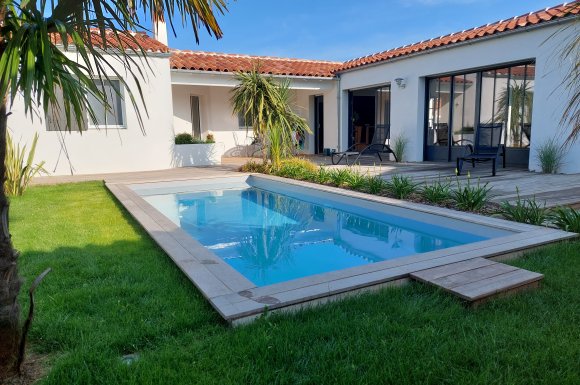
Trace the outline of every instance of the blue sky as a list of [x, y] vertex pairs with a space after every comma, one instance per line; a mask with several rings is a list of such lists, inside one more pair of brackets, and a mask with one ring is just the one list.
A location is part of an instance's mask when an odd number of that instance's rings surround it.
[[265, 0], [229, 0], [229, 12], [218, 18], [225, 36], [218, 40], [203, 33], [198, 46], [190, 29], [177, 27], [177, 38], [169, 31], [169, 45], [173, 48], [235, 53], [343, 61], [349, 59], [477, 26], [559, 4], [558, 0]]

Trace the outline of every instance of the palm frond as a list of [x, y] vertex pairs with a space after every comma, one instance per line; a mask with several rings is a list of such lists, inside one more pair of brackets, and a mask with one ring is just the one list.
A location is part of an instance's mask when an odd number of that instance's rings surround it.
[[[213, 12], [223, 13], [227, 10], [224, 0], [87, 0], [23, 1], [7, 0], [0, 7], [0, 19], [3, 15], [0, 31], [2, 57], [0, 61], [0, 92], [14, 101], [19, 93], [23, 96], [25, 112], [31, 115], [33, 107], [40, 105], [46, 114], [58, 112], [66, 122], [65, 129], [70, 130], [74, 123], [83, 128], [87, 114], [91, 122], [96, 122], [96, 116], [89, 102], [89, 95], [102, 103], [106, 110], [112, 110], [110, 95], [104, 92], [104, 83], [114, 78], [120, 81], [127, 97], [136, 113], [140, 128], [144, 129], [142, 113], [148, 114], [140, 81], [146, 78], [149, 67], [146, 51], [131, 31], [145, 29], [138, 16], [141, 12], [152, 13], [159, 18], [164, 14], [171, 24], [179, 13], [183, 24], [190, 22], [197, 41], [199, 41], [199, 28], [203, 25], [210, 35], [223, 36]], [[130, 79], [136, 86], [136, 93], [127, 84]], [[75, 60], [70, 60], [71, 53], [75, 54]], [[58, 98], [63, 93], [67, 98]], [[121, 91], [115, 90], [119, 96]]]

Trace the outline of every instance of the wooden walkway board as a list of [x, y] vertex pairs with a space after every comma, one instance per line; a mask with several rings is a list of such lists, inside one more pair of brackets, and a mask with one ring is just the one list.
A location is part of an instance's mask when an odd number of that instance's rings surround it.
[[410, 277], [416, 280], [439, 287], [471, 303], [478, 302], [503, 293], [537, 286], [544, 275], [482, 258], [475, 258], [469, 260], [411, 273]]

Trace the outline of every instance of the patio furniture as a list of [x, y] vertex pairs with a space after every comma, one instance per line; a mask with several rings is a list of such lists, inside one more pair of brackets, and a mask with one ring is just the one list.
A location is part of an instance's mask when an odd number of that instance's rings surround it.
[[447, 123], [436, 123], [435, 122], [434, 127], [436, 138], [436, 142], [435, 140], [434, 145], [448, 146], [448, 140], [449, 128]]
[[496, 165], [499, 157], [503, 156], [503, 168], [506, 168], [506, 152], [505, 145], [501, 144], [502, 133], [503, 129], [503, 124], [499, 124], [479, 124], [475, 134], [475, 142], [473, 146], [469, 145], [465, 146], [472, 152], [469, 155], [457, 158], [457, 175], [461, 175], [462, 167], [464, 161], [469, 161], [472, 163], [472, 167], [475, 167], [475, 163], [478, 163], [492, 161], [492, 175], [496, 176]]
[[344, 159], [347, 165], [349, 165], [349, 158], [356, 157], [352, 164], [356, 164], [361, 156], [373, 155], [377, 155], [382, 163], [381, 154], [393, 154], [395, 161], [399, 161], [391, 148], [389, 144], [390, 138], [390, 125], [376, 125], [371, 143], [360, 151], [356, 151], [358, 144], [354, 144], [345, 151], [332, 154], [331, 160], [333, 165], [337, 165]]

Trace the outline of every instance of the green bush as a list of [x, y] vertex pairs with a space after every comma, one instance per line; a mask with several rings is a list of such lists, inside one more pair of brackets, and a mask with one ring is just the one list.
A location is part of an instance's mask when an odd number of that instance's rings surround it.
[[451, 183], [450, 178], [443, 182], [439, 177], [439, 180], [434, 181], [430, 184], [426, 183], [420, 190], [421, 197], [426, 201], [434, 204], [438, 204], [450, 199], [452, 191], [451, 187]]
[[452, 191], [451, 195], [456, 204], [459, 209], [469, 211], [479, 211], [487, 204], [491, 196], [492, 187], [487, 187], [488, 183], [481, 185], [479, 179], [476, 186], [471, 186], [471, 180], [469, 177], [465, 186], [461, 186], [459, 179], [457, 179], [457, 189]]
[[521, 199], [519, 193], [519, 189], [517, 189], [517, 199], [514, 204], [506, 201], [501, 203], [498, 212], [503, 217], [508, 220], [535, 225], [543, 225], [547, 218], [547, 212], [545, 205], [541, 206], [536, 202], [535, 198], [531, 199]]
[[571, 208], [563, 207], [558, 207], [551, 212], [549, 217], [552, 223], [559, 228], [565, 231], [580, 233], [580, 210], [576, 210]]
[[386, 184], [385, 186], [388, 192], [396, 198], [399, 199], [406, 199], [418, 190], [418, 184], [413, 182], [411, 178], [406, 176], [395, 174]]
[[276, 175], [289, 178], [303, 180], [314, 180], [315, 176], [318, 171], [318, 166], [306, 159], [302, 158], [293, 157], [293, 158], [284, 159], [280, 161], [278, 168], [275, 172]]
[[271, 166], [268, 164], [264, 164], [260, 162], [250, 161], [245, 164], [241, 166], [240, 171], [243, 172], [250, 172], [257, 173], [270, 174], [271, 172]]
[[188, 133], [180, 133], [175, 136], [175, 144], [192, 144], [194, 143], [194, 139], [192, 135]]
[[562, 146], [558, 144], [554, 137], [540, 144], [540, 145], [536, 151], [536, 156], [540, 164], [543, 173], [557, 173], [562, 163], [565, 154]]

